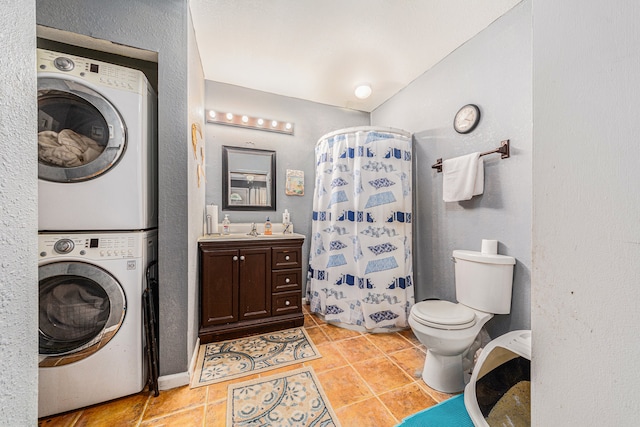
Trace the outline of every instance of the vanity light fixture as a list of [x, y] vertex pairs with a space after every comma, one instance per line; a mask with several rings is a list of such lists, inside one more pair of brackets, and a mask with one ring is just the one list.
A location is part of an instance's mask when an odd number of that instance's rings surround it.
[[294, 135], [294, 127], [293, 123], [264, 118], [254, 117], [246, 115], [221, 112], [220, 111], [208, 110], [206, 119], [207, 123], [221, 124], [266, 131], [281, 133], [290, 135]]

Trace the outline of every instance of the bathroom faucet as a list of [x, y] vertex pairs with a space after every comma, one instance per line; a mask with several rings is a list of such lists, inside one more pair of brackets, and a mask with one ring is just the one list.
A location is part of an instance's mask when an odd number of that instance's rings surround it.
[[252, 223], [251, 226], [251, 231], [247, 234], [254, 237], [255, 237], [259, 235], [259, 233], [257, 231], [256, 223]]

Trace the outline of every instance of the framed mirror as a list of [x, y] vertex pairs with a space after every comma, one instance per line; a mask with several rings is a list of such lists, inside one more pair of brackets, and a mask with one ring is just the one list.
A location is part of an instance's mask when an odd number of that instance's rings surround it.
[[242, 147], [222, 146], [222, 210], [249, 211], [276, 211], [276, 206], [276, 155], [276, 151], [246, 148]]

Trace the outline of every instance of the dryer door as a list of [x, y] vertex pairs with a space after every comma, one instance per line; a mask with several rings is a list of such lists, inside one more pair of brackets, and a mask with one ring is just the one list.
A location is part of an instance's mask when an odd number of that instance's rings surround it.
[[109, 171], [119, 161], [126, 147], [126, 128], [120, 114], [110, 102], [97, 92], [79, 82], [60, 78], [38, 77], [38, 138], [39, 178], [44, 180], [64, 183], [86, 181], [97, 177]]
[[126, 310], [126, 300], [122, 287], [112, 275], [97, 266], [81, 262], [58, 262], [39, 266], [39, 367], [58, 366], [78, 361], [91, 355], [103, 347], [118, 331], [123, 322]]

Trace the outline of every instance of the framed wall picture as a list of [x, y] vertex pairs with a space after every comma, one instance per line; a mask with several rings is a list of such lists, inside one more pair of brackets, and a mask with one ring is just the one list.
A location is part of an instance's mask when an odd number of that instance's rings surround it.
[[304, 171], [296, 170], [291, 170], [287, 169], [286, 172], [286, 179], [285, 194], [292, 196], [304, 196]]

